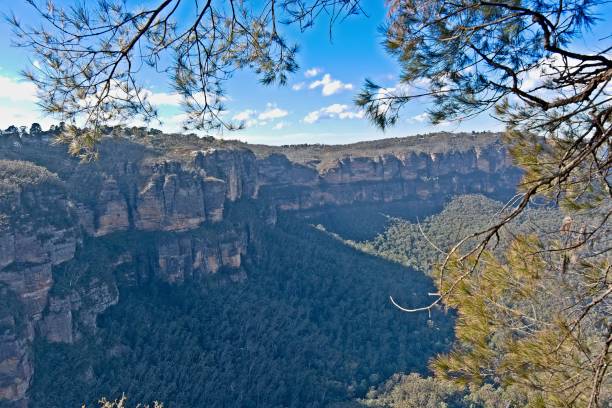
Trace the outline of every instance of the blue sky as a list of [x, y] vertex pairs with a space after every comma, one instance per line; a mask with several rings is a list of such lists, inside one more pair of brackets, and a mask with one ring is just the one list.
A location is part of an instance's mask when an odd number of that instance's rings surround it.
[[[425, 101], [415, 102], [406, 108], [401, 121], [393, 128], [383, 132], [371, 125], [352, 102], [365, 79], [369, 78], [382, 85], [392, 87], [397, 81], [398, 68], [395, 62], [384, 53], [378, 28], [385, 19], [384, 0], [365, 0], [364, 5], [368, 16], [356, 16], [334, 27], [332, 41], [329, 37], [328, 25], [323, 21], [304, 34], [288, 28], [289, 37], [301, 44], [298, 60], [301, 69], [291, 77], [286, 87], [259, 85], [256, 77], [248, 72], [239, 72], [227, 85], [227, 105], [229, 117], [241, 119], [247, 123], [246, 129], [217, 136], [255, 143], [278, 144], [309, 143], [344, 143], [388, 137], [404, 136], [437, 130], [454, 131], [467, 130], [500, 130], [501, 126], [487, 114], [460, 124], [453, 123], [435, 127], [426, 122], [424, 114], [427, 108]], [[44, 127], [56, 121], [52, 118], [43, 118], [36, 107], [33, 86], [19, 80], [18, 72], [31, 62], [27, 50], [11, 47], [11, 31], [5, 23], [0, 23], [0, 127], [5, 129], [9, 124], [28, 125], [34, 121], [42, 123]], [[166, 78], [145, 78], [145, 86], [153, 92], [152, 101], [158, 101], [161, 119], [165, 125], [153, 125], [168, 131], [180, 130], [181, 116], [178, 98], [172, 95]], [[0, 12], [8, 13], [12, 11], [26, 19], [32, 13], [23, 0], [0, 3]], [[609, 22], [612, 10], [601, 10], [604, 18]], [[601, 37], [610, 33], [595, 32], [592, 37]], [[588, 38], [582, 46], [588, 49]], [[605, 23], [598, 27], [608, 27]]]

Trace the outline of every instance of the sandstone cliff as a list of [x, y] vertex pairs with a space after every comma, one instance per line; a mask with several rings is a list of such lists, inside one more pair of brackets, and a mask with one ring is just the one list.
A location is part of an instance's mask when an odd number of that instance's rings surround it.
[[[240, 267], [250, 248], [257, 247], [257, 233], [251, 222], [274, 223], [276, 211], [296, 211], [354, 204], [409, 200], [429, 207], [455, 194], [478, 192], [499, 197], [513, 193], [519, 176], [497, 134], [474, 135], [437, 135], [428, 139], [406, 138], [337, 147], [315, 146], [266, 147], [190, 137], [161, 136], [106, 138], [101, 147], [101, 160], [84, 165], [66, 156], [63, 147], [50, 145], [48, 137], [0, 139], [0, 359], [0, 401], [9, 401], [15, 407], [27, 407], [27, 391], [33, 372], [31, 345], [36, 337], [52, 342], [70, 343], [96, 331], [96, 317], [120, 299], [120, 286], [158, 280], [173, 284], [202, 281], [215, 274], [230, 282], [247, 279]], [[256, 202], [258, 211], [248, 217], [231, 215], [241, 212], [235, 206], [244, 201]]]

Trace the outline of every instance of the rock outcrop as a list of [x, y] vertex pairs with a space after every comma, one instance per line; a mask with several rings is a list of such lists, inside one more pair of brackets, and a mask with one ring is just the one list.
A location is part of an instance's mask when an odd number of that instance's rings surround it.
[[[247, 278], [241, 267], [250, 247], [257, 246], [257, 237], [249, 222], [231, 215], [227, 209], [242, 201], [257, 202], [260, 210], [256, 216], [272, 224], [277, 211], [296, 211], [354, 204], [410, 200], [428, 206], [457, 194], [477, 192], [499, 197], [513, 193], [519, 176], [497, 135], [464, 136], [463, 143], [448, 135], [438, 136], [431, 148], [412, 139], [393, 140], [379, 148], [364, 144], [328, 149], [323, 146], [281, 147], [249, 146], [206, 139], [155, 139], [133, 140], [108, 138], [102, 143], [99, 162], [83, 164], [66, 156], [63, 146], [51, 146], [46, 138], [0, 141], [0, 402], [9, 401], [14, 407], [27, 407], [27, 391], [34, 370], [31, 349], [35, 336], [50, 342], [71, 343], [96, 331], [96, 316], [120, 300], [120, 287], [154, 280], [174, 284], [198, 283], [215, 274], [235, 283]], [[450, 149], [443, 138], [454, 144]]]
[[80, 238], [77, 220], [62, 183], [56, 175], [41, 167], [27, 162], [11, 161], [0, 161], [0, 294], [2, 298], [0, 302], [0, 399], [15, 401], [17, 406], [25, 406], [25, 396], [33, 370], [29, 346], [34, 337], [36, 324], [42, 319], [49, 300], [49, 292], [53, 285], [52, 268], [73, 258]]

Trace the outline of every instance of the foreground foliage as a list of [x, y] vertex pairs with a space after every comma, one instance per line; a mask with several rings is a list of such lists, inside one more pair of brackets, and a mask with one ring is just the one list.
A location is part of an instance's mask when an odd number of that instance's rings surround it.
[[[604, 405], [611, 400], [609, 379], [604, 376], [607, 360], [605, 344], [598, 341], [610, 315], [609, 307], [605, 302], [606, 291], [601, 292], [598, 273], [610, 270], [609, 261], [604, 255], [609, 238], [609, 230], [586, 246], [578, 246], [574, 251], [558, 250], [584, 239], [585, 227], [570, 227], [562, 212], [554, 208], [528, 208], [501, 232], [499, 245], [483, 252], [477, 260], [475, 254], [461, 264], [456, 256], [450, 258], [442, 280], [440, 264], [454, 243], [473, 232], [481, 230], [503, 215], [503, 204], [478, 196], [465, 196], [454, 200], [440, 213], [417, 224], [394, 218], [385, 231], [370, 241], [348, 243], [367, 252], [428, 271], [441, 283], [440, 290], [449, 294], [445, 299], [445, 304], [458, 310], [455, 346], [450, 354], [436, 358], [432, 367], [440, 379], [451, 380], [460, 386], [456, 392], [463, 392], [465, 386], [477, 389], [487, 384], [500, 393], [509, 392], [522, 396], [512, 406], [563, 406], [569, 402], [576, 406], [595, 404]], [[601, 218], [576, 218], [571, 222], [580, 226], [601, 222]], [[405, 392], [405, 386], [398, 384], [393, 392]], [[561, 229], [561, 234], [550, 234]], [[604, 370], [597, 371], [603, 363]]]
[[[186, 111], [185, 127], [193, 129], [215, 130], [240, 128], [245, 124], [223, 118], [227, 98], [224, 93], [225, 83], [237, 70], [248, 70], [256, 74], [263, 84], [286, 83], [288, 75], [297, 70], [296, 53], [299, 46], [289, 43], [283, 29], [288, 23], [304, 31], [324, 16], [330, 26], [339, 19], [362, 12], [359, 0], [268, 0], [260, 2], [233, 0], [225, 1], [161, 0], [145, 5], [113, 0], [101, 0], [94, 2], [65, 2], [26, 0], [33, 8], [27, 22], [15, 15], [7, 19], [13, 27], [17, 44], [32, 50], [40, 64], [25, 71], [23, 76], [36, 85], [42, 110], [69, 123], [58, 139], [68, 144], [70, 153], [89, 160], [97, 155], [96, 146], [102, 135], [103, 126], [112, 123], [131, 121], [138, 117], [148, 122], [157, 118], [157, 107], [151, 101], [152, 91], [144, 87], [143, 66], [166, 76]], [[83, 129], [73, 126], [77, 120]]]
[[397, 374], [387, 381], [384, 386], [370, 392], [367, 397], [360, 402], [363, 406], [375, 408], [493, 408], [506, 408], [524, 405], [526, 401], [524, 396], [512, 390], [505, 390], [494, 387], [488, 384], [470, 389], [463, 387], [459, 387], [453, 383], [439, 380], [433, 377], [423, 378], [417, 374], [403, 375]]
[[[506, 125], [506, 139], [516, 163], [525, 171], [519, 193], [490, 225], [458, 240], [446, 253], [436, 270], [438, 293], [432, 304], [419, 308], [399, 307], [409, 312], [428, 311], [441, 304], [458, 309], [457, 343], [451, 354], [439, 358], [434, 365], [439, 376], [474, 385], [488, 381], [503, 386], [519, 386], [529, 398], [529, 406], [594, 407], [607, 403], [612, 380], [609, 369], [612, 352], [610, 221], [612, 213], [611, 154], [612, 126], [610, 36], [590, 40], [586, 51], [577, 46], [597, 22], [597, 7], [608, 7], [604, 1], [562, 1], [399, 0], [389, 2], [391, 16], [386, 31], [387, 50], [397, 58], [403, 69], [400, 84], [388, 90], [368, 81], [357, 100], [374, 123], [383, 128], [397, 123], [403, 105], [420, 97], [430, 97], [434, 102], [428, 114], [434, 123], [466, 119], [490, 110]], [[558, 228], [533, 235], [512, 235], [510, 225], [537, 197], [545, 197], [564, 208], [566, 219]], [[494, 251], [500, 241], [505, 241], [506, 252]]]
[[[128, 408], [127, 401], [127, 397], [123, 394], [122, 397], [116, 400], [109, 400], [105, 397], [101, 399], [98, 403], [99, 403], [99, 408]], [[136, 408], [163, 408], [163, 403], [155, 402], [151, 405], [136, 404]], [[85, 404], [83, 404], [82, 408], [87, 408]]]

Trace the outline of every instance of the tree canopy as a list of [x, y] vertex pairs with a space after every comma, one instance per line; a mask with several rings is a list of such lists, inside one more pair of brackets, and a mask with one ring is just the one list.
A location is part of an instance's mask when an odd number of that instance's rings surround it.
[[225, 1], [161, 0], [141, 8], [119, 0], [103, 0], [66, 6], [50, 1], [27, 0], [38, 17], [40, 25], [27, 25], [16, 14], [8, 19], [14, 29], [16, 45], [31, 48], [40, 63], [40, 67], [32, 67], [23, 73], [26, 78], [36, 84], [40, 95], [39, 104], [44, 112], [58, 116], [70, 124], [79, 119], [81, 129], [69, 125], [59, 139], [69, 144], [70, 153], [86, 158], [95, 157], [95, 147], [100, 137], [101, 126], [113, 122], [122, 122], [139, 117], [147, 121], [157, 117], [157, 111], [148, 99], [150, 92], [142, 86], [142, 72], [148, 68], [167, 74], [175, 91], [182, 97], [183, 106], [187, 114], [186, 127], [207, 130], [223, 128], [234, 129], [243, 124], [224, 120], [224, 84], [236, 70], [249, 69], [258, 74], [262, 84], [286, 83], [288, 74], [298, 69], [295, 57], [298, 47], [288, 42], [281, 29], [285, 25], [296, 25], [305, 30], [324, 17], [331, 26], [340, 18], [361, 12], [359, 0], [267, 0], [259, 2], [236, 0]]
[[[409, 310], [426, 312], [441, 304], [458, 309], [457, 342], [451, 354], [437, 358], [432, 366], [439, 376], [464, 384], [492, 383], [502, 387], [517, 386], [529, 397], [530, 406], [601, 406], [609, 397], [602, 397], [603, 390], [610, 388], [609, 363], [612, 340], [609, 219], [611, 214], [610, 157], [612, 126], [610, 37], [591, 42], [589, 50], [580, 49], [576, 44], [598, 21], [593, 12], [605, 2], [589, 1], [389, 1], [391, 15], [385, 31], [387, 50], [397, 58], [403, 69], [399, 85], [389, 90], [367, 81], [357, 100], [375, 124], [383, 128], [396, 124], [405, 103], [427, 96], [433, 100], [429, 114], [433, 123], [467, 118], [489, 111], [506, 125], [506, 139], [516, 164], [525, 171], [519, 193], [486, 224], [442, 251], [444, 255], [434, 270], [439, 291], [431, 305]], [[530, 234], [513, 232], [510, 223], [541, 198], [548, 199], [548, 205], [560, 205], [566, 216], [559, 227]]]

